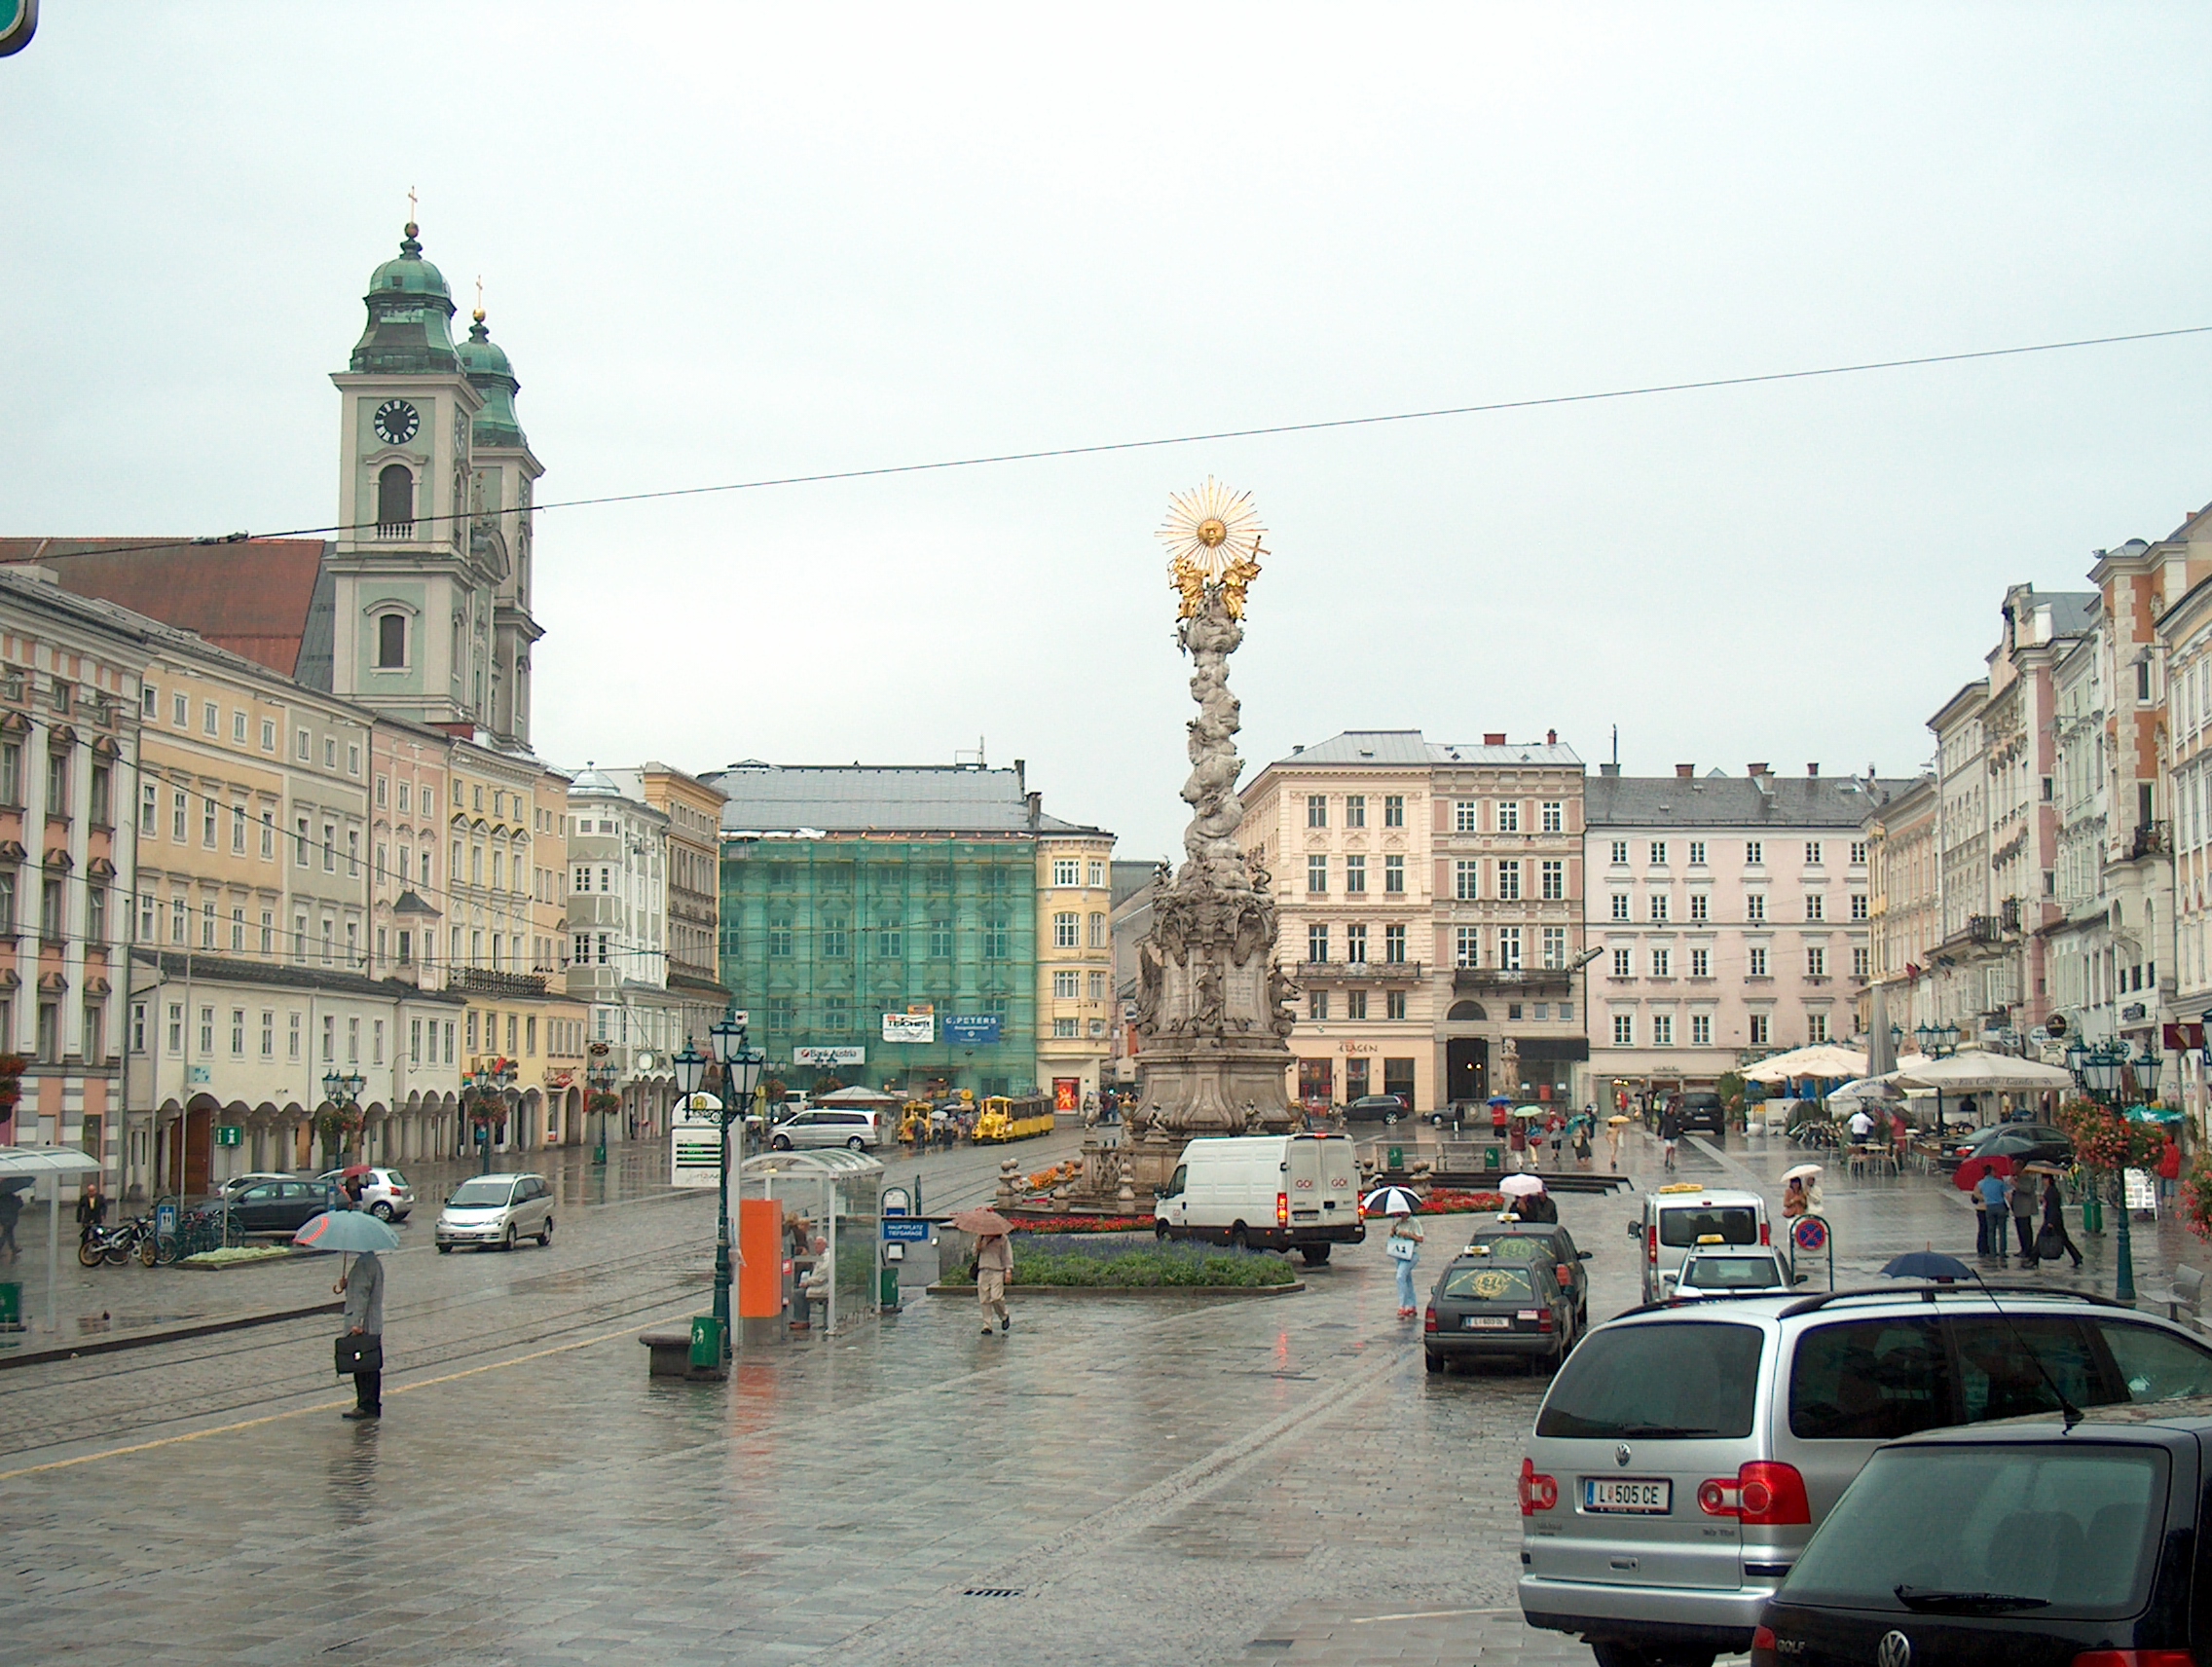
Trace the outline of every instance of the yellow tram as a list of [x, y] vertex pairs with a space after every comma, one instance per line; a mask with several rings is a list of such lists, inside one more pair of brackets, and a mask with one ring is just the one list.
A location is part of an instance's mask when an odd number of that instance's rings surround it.
[[1005, 1142], [1036, 1137], [1051, 1133], [1056, 1126], [1051, 1096], [1037, 1094], [1022, 1097], [993, 1096], [985, 1098], [974, 1136], [975, 1142]]

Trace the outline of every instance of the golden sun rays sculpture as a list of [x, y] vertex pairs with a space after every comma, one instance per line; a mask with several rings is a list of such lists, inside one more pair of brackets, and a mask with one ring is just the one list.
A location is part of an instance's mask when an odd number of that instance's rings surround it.
[[1171, 495], [1168, 515], [1157, 535], [1168, 548], [1170, 580], [1182, 595], [1180, 617], [1189, 618], [1202, 611], [1207, 587], [1219, 584], [1230, 618], [1242, 618], [1246, 586], [1259, 574], [1264, 532], [1249, 493], [1236, 493], [1209, 477], [1201, 486], [1185, 493]]

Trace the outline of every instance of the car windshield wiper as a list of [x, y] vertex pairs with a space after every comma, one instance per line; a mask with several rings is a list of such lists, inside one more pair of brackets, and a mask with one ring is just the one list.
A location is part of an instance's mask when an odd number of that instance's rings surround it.
[[1894, 1596], [1907, 1608], [1919, 1612], [1994, 1613], [2048, 1607], [2048, 1599], [1990, 1592], [1955, 1591], [1900, 1585], [1894, 1588]]

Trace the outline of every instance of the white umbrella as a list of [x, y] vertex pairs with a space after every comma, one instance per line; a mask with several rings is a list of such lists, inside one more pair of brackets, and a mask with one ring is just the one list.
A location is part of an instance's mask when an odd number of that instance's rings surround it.
[[1811, 1179], [1817, 1177], [1824, 1172], [1822, 1165], [1807, 1163], [1795, 1166], [1784, 1171], [1782, 1178], [1785, 1183], [1794, 1179]]
[[104, 1167], [99, 1161], [73, 1147], [0, 1147], [0, 1175], [51, 1176], [53, 1183], [50, 1192], [48, 1306], [49, 1329], [57, 1331], [58, 1192], [61, 1175], [102, 1172]]
[[2068, 1091], [2075, 1085], [2068, 1070], [2007, 1055], [1972, 1050], [1937, 1059], [1925, 1059], [1900, 1068], [1892, 1079], [1899, 1088], [1931, 1090], [1945, 1093]]
[[1828, 1079], [1863, 1077], [1868, 1069], [1868, 1059], [1863, 1052], [1834, 1044], [1817, 1044], [1770, 1056], [1741, 1073], [1747, 1081], [1768, 1084], [1805, 1078]]
[[1543, 1193], [1545, 1189], [1542, 1181], [1535, 1175], [1525, 1173], [1515, 1173], [1504, 1176], [1499, 1185], [1500, 1194], [1507, 1197], [1531, 1196]]
[[1405, 1188], [1394, 1186], [1386, 1186], [1375, 1190], [1362, 1200], [1362, 1210], [1366, 1215], [1375, 1216], [1412, 1215], [1419, 1212], [1421, 1202], [1418, 1196]]

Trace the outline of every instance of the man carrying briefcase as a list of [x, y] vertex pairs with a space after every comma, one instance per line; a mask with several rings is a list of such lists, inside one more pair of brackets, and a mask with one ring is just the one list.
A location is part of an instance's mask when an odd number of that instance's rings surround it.
[[349, 1420], [373, 1420], [381, 1418], [382, 1334], [384, 1276], [379, 1255], [371, 1251], [359, 1254], [334, 1289], [345, 1296], [344, 1321], [347, 1328], [336, 1341], [337, 1371], [353, 1375], [356, 1391], [356, 1407], [341, 1416]]

